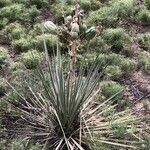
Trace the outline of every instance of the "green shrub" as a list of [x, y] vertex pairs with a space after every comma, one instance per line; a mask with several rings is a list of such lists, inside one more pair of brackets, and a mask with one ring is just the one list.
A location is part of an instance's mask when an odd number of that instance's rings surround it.
[[143, 10], [140, 10], [137, 17], [138, 21], [139, 21], [144, 25], [149, 25], [150, 23], [150, 11], [146, 9], [141, 9]]
[[0, 16], [3, 17], [8, 18], [10, 20], [14, 20], [19, 19], [21, 14], [22, 14], [23, 11], [24, 13], [24, 5], [22, 4], [14, 4], [9, 6], [3, 7], [0, 11]]
[[16, 22], [12, 23], [9, 23], [11, 24], [7, 25], [3, 31], [4, 33], [3, 34], [5, 37], [6, 35], [9, 40], [10, 41], [14, 40], [18, 40], [22, 38], [26, 38], [27, 34], [26, 36], [26, 31], [25, 27], [20, 24]]
[[112, 99], [116, 102], [121, 101], [123, 99], [124, 87], [117, 83], [112, 81], [108, 82], [107, 82], [103, 84], [101, 88], [102, 92], [102, 93], [107, 99], [110, 98], [116, 94], [118, 94]]
[[16, 63], [12, 63], [9, 68], [13, 79], [13, 77], [16, 79], [20, 77], [20, 75], [21, 77], [24, 72], [25, 74], [25, 69], [26, 69], [24, 65], [22, 64], [24, 63], [18, 62], [14, 62]]
[[12, 40], [16, 39], [19, 40], [20, 38], [24, 38], [26, 36], [25, 31], [25, 29], [23, 28], [15, 28], [15, 30], [14, 28], [10, 34], [10, 39]]
[[35, 6], [30, 6], [32, 7], [28, 9], [24, 7], [26, 6], [22, 4], [12, 4], [12, 5], [4, 7], [0, 10], [0, 17], [9, 19], [10, 22], [19, 21], [23, 23], [26, 23], [30, 21], [36, 17], [40, 13]]
[[2, 29], [8, 24], [9, 20], [6, 18], [1, 18], [0, 21], [0, 31]]
[[66, 4], [65, 6], [60, 2], [57, 3], [53, 4], [51, 8], [55, 15], [58, 17], [62, 16], [64, 12], [65, 17], [66, 16], [70, 15], [71, 11], [72, 13], [73, 6]]
[[88, 48], [87, 46], [85, 50], [90, 49], [91, 51], [95, 50], [93, 51], [100, 52], [107, 53], [106, 49], [107, 47], [107, 45], [101, 37], [96, 37], [91, 40], [89, 46], [88, 44]]
[[94, 11], [99, 9], [102, 5], [102, 3], [101, 2], [96, 0], [92, 0], [91, 3], [91, 10], [93, 10]]
[[23, 18], [24, 16], [23, 20], [24, 18], [23, 23], [25, 21], [29, 21], [33, 22], [33, 18], [34, 20], [39, 14], [40, 16], [40, 11], [35, 7], [37, 6], [32, 5], [34, 6], [31, 6], [28, 10], [27, 8], [24, 15], [23, 13]]
[[41, 9], [43, 7], [49, 7], [50, 5], [50, 1], [48, 0], [30, 0], [30, 5], [36, 5], [38, 9]]
[[31, 41], [33, 46], [33, 48], [35, 48], [41, 51], [44, 51], [44, 40], [45, 40], [47, 47], [48, 51], [51, 53], [54, 51], [52, 50], [56, 50], [57, 46], [58, 40], [57, 36], [50, 34], [41, 34], [43, 35], [36, 36], [35, 39], [34, 39]]
[[41, 61], [42, 57], [41, 58], [41, 54], [39, 54], [36, 50], [32, 50], [25, 53], [22, 53], [21, 57], [23, 62], [27, 69], [35, 69]]
[[122, 73], [122, 72], [119, 66], [117, 66], [109, 65], [108, 67], [107, 65], [106, 71], [105, 71], [108, 77], [110, 77], [110, 79], [115, 80], [119, 79], [121, 77]]
[[99, 9], [100, 10], [90, 12], [89, 17], [87, 19], [87, 24], [92, 25], [96, 23], [100, 23], [98, 22], [103, 23], [101, 24], [107, 27], [115, 26], [117, 22], [117, 15], [113, 13], [112, 9], [109, 7], [103, 7]]
[[10, 41], [11, 41], [15, 39], [16, 39], [20, 40], [18, 39], [22, 38], [26, 36], [26, 29], [20, 24], [16, 22], [12, 23], [11, 23], [5, 27], [4, 32], [5, 36], [6, 34]]
[[95, 61], [96, 60], [99, 65], [100, 68], [102, 68], [106, 66], [107, 62], [107, 55], [103, 54], [91, 53], [87, 54], [85, 56], [81, 55], [78, 55], [78, 68], [80, 68], [81, 64], [88, 70], [93, 64]]
[[134, 70], [135, 72], [137, 68], [137, 64], [135, 60], [127, 58], [123, 58], [125, 59], [122, 59], [120, 63], [119, 64], [119, 65], [123, 72], [129, 74], [134, 72]]
[[4, 7], [10, 4], [11, 4], [11, 0], [0, 0], [0, 8]]
[[6, 63], [8, 58], [8, 52], [5, 48], [1, 47], [0, 48], [0, 66]]
[[90, 11], [91, 3], [91, 1], [89, 0], [80, 0], [80, 4], [81, 8], [87, 12], [88, 11]]
[[96, 0], [91, 0], [93, 1], [89, 0], [80, 0], [80, 5], [83, 10], [85, 10], [85, 12], [89, 12], [90, 10], [94, 10], [94, 11], [99, 9], [101, 5], [101, 3], [100, 2]]
[[112, 29], [114, 28], [110, 28], [105, 30], [104, 29], [103, 37], [106, 42], [108, 45], [112, 45], [112, 49], [114, 52], [118, 52], [118, 51], [122, 50], [122, 49], [124, 45], [127, 41], [128, 39], [128, 35], [125, 31], [124, 29], [120, 28]]
[[3, 97], [6, 91], [7, 83], [6, 85], [6, 80], [4, 78], [0, 78], [0, 98], [2, 95]]
[[144, 3], [145, 1], [145, 5], [149, 11], [150, 9], [150, 0], [145, 0]]
[[[44, 34], [43, 33], [44, 29], [42, 28], [44, 26], [40, 23], [38, 23], [34, 25], [32, 30], [29, 31], [29, 34], [34, 37], [38, 35]], [[41, 30], [43, 29], [43, 31]]]
[[20, 53], [26, 51], [30, 49], [32, 49], [31, 41], [30, 40], [25, 38], [22, 38], [18, 40], [13, 40], [12, 43], [11, 42], [13, 48], [15, 49], [16, 53]]
[[138, 43], [140, 47], [141, 48], [145, 50], [149, 50], [150, 52], [150, 33], [144, 33], [146, 34], [142, 34], [138, 35], [137, 39], [138, 41]]
[[112, 127], [115, 128], [114, 136], [120, 139], [124, 138], [125, 133], [126, 133], [127, 128], [126, 124], [117, 124], [119, 125]]
[[114, 12], [114, 13], [118, 15], [118, 17], [121, 17], [125, 19], [125, 18], [130, 17], [133, 13], [134, 8], [133, 10], [134, 6], [134, 0], [113, 0], [112, 3], [112, 5], [111, 6]]
[[106, 55], [106, 59], [108, 64], [111, 65], [118, 65], [124, 57], [121, 55], [113, 53], [109, 53], [111, 54]]
[[150, 74], [150, 54], [146, 52], [143, 52], [140, 57], [139, 59], [138, 66], [138, 67], [144, 71], [145, 72], [149, 74]]

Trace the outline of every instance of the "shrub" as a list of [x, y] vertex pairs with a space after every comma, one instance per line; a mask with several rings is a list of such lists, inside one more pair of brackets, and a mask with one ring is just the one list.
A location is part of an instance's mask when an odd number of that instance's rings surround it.
[[20, 40], [18, 39], [22, 38], [26, 37], [25, 30], [24, 28], [15, 28], [15, 30], [14, 28], [10, 34], [9, 35], [9, 39], [11, 40], [15, 40], [13, 39]]
[[141, 48], [145, 50], [149, 50], [150, 52], [150, 33], [144, 33], [146, 34], [142, 34], [138, 35], [137, 39], [138, 41], [139, 46], [140, 44], [140, 48]]
[[119, 66], [115, 66], [109, 65], [108, 67], [107, 65], [106, 71], [105, 71], [108, 77], [110, 77], [112, 80], [116, 80], [121, 77], [122, 73], [122, 72]]
[[35, 7], [37, 6], [32, 5], [34, 6], [32, 6], [28, 9], [26, 9], [26, 10], [22, 17], [23, 17], [24, 21], [23, 19], [23, 23], [25, 21], [29, 21], [33, 22], [33, 18], [34, 20], [40, 13], [40, 11]]
[[106, 59], [108, 64], [111, 65], [118, 65], [124, 57], [121, 55], [113, 53], [109, 53], [111, 54], [106, 55]]
[[11, 42], [13, 48], [15, 49], [16, 53], [20, 53], [26, 51], [30, 49], [32, 49], [31, 41], [30, 41], [28, 37], [28, 39], [24, 38], [22, 38], [18, 40], [13, 40], [12, 43]]
[[83, 10], [85, 10], [85, 12], [90, 11], [91, 3], [91, 1], [89, 0], [80, 0], [80, 5]]
[[10, 4], [11, 4], [11, 0], [0, 0], [0, 8], [4, 7]]
[[112, 127], [115, 128], [114, 136], [120, 139], [124, 138], [127, 128], [126, 124], [119, 124], [119, 125]]
[[140, 57], [139, 59], [138, 66], [138, 67], [144, 71], [145, 72], [149, 74], [150, 74], [150, 54], [146, 52], [143, 52]]
[[57, 36], [50, 34], [41, 34], [43, 35], [36, 36], [35, 39], [33, 39], [32, 43], [33, 47], [34, 47], [39, 50], [42, 51], [44, 51], [44, 39], [47, 45], [47, 48], [50, 53], [53, 53], [53, 50], [56, 50], [57, 46], [58, 40]]
[[57, 17], [62, 17], [64, 12], [65, 17], [66, 16], [70, 15], [70, 14], [72, 11], [73, 7], [70, 5], [66, 4], [65, 7], [60, 1], [59, 3], [53, 4], [51, 8], [54, 13]]
[[50, 5], [50, 1], [48, 0], [30, 0], [30, 5], [36, 5], [38, 9], [41, 9], [43, 7], [49, 7]]
[[22, 13], [23, 11], [24, 13], [24, 5], [22, 4], [12, 4], [14, 5], [7, 6], [1, 9], [0, 12], [0, 16], [3, 17], [7, 18], [11, 21], [13, 21], [20, 18], [20, 16]]
[[0, 10], [0, 17], [9, 19], [10, 22], [19, 21], [23, 23], [26, 23], [30, 21], [36, 17], [40, 13], [35, 6], [30, 6], [32, 7], [28, 9], [22, 4], [12, 4], [12, 5], [4, 7]]
[[0, 66], [6, 63], [8, 58], [8, 53], [6, 49], [2, 47], [0, 47]]
[[125, 71], [123, 72], [129, 74], [134, 72], [137, 68], [137, 64], [135, 60], [127, 58], [123, 58], [125, 59], [122, 59], [120, 63], [119, 64], [119, 65], [122, 70], [123, 71]]
[[84, 12], [89, 12], [90, 10], [94, 10], [94, 11], [99, 9], [101, 5], [101, 3], [100, 2], [96, 0], [91, 0], [93, 1], [89, 0], [81, 0], [80, 3], [81, 8], [84, 10], [86, 11]]
[[87, 46], [85, 50], [90, 49], [91, 51], [95, 50], [93, 51], [100, 52], [107, 53], [107, 49], [106, 51], [107, 45], [101, 37], [96, 37], [92, 39], [89, 44], [88, 47]]
[[1, 18], [0, 21], [0, 31], [2, 29], [8, 24], [9, 20], [6, 18]]
[[124, 87], [117, 83], [112, 81], [108, 82], [107, 82], [103, 84], [101, 88], [102, 92], [102, 93], [107, 99], [113, 97], [111, 96], [117, 95], [113, 98], [114, 102], [122, 101], [121, 100], [123, 99]]
[[116, 14], [113, 13], [111, 8], [109, 7], [103, 7], [99, 9], [100, 10], [90, 12], [88, 19], [87, 17], [87, 22], [89, 25], [93, 25], [95, 23], [103, 23], [101, 24], [107, 27], [111, 27], [116, 25], [117, 21], [117, 19], [118, 19]]
[[32, 50], [25, 53], [22, 53], [21, 57], [23, 62], [27, 69], [35, 69], [41, 61], [41, 57], [42, 59], [41, 54], [39, 54], [36, 50]]
[[102, 5], [102, 3], [101, 2], [96, 0], [92, 0], [91, 3], [91, 10], [93, 10], [94, 11], [99, 9]]
[[91, 66], [92, 66], [93, 62], [97, 61], [97, 62], [99, 65], [100, 69], [101, 69], [106, 66], [107, 62], [107, 55], [103, 54], [91, 53], [87, 54], [85, 56], [81, 55], [78, 55], [78, 67], [79, 69], [81, 65], [85, 66], [82, 68], [84, 68], [88, 71]]
[[112, 45], [112, 50], [115, 52], [119, 52], [121, 50], [128, 39], [128, 34], [123, 30], [125, 29], [119, 28], [115, 28], [117, 29], [109, 28], [111, 29], [106, 29], [103, 34], [103, 37], [107, 44]]
[[7, 83], [6, 85], [6, 80], [4, 78], [0, 78], [0, 98], [2, 95], [3, 97], [6, 91]]
[[113, 0], [111, 6], [114, 12], [115, 13], [119, 16], [117, 17], [122, 17], [124, 19], [131, 16], [133, 13], [134, 8], [133, 10], [134, 6], [134, 0]]
[[150, 0], [144, 0], [145, 4], [145, 5], [149, 11], [150, 9]]
[[146, 9], [141, 9], [143, 10], [140, 10], [137, 17], [138, 21], [139, 21], [144, 25], [149, 25], [150, 23], [150, 11]]
[[20, 78], [20, 76], [21, 76], [25, 73], [25, 69], [26, 69], [23, 63], [19, 62], [14, 62], [16, 63], [12, 63], [9, 68], [12, 76], [11, 75], [12, 79], [14, 76], [15, 80], [16, 80]]
[[[44, 29], [42, 28], [42, 24], [40, 23], [38, 23], [34, 25], [32, 30], [29, 31], [29, 34], [34, 37], [38, 35], [44, 34], [43, 33]], [[43, 31], [42, 32], [42, 30], [43, 30]]]
[[20, 24], [16, 22], [12, 23], [11, 23], [5, 27], [4, 32], [6, 34], [10, 41], [12, 41], [14, 39], [18, 39], [19, 40], [21, 38], [26, 36], [26, 29]]

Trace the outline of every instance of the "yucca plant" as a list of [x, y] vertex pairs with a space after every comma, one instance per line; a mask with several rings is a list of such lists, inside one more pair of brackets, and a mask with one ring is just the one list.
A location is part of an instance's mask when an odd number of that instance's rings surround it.
[[[41, 144], [43, 144], [43, 149], [58, 150], [77, 150], [75, 149], [84, 150], [96, 150], [99, 144], [114, 145], [112, 146], [120, 147], [136, 149], [136, 145], [144, 142], [134, 134], [137, 133], [142, 129], [138, 122], [140, 120], [136, 117], [135, 117], [132, 111], [128, 110], [121, 112], [115, 112], [116, 105], [110, 105], [112, 97], [105, 101], [104, 102], [100, 101], [98, 103], [94, 101], [94, 98], [100, 90], [98, 85], [100, 77], [100, 75], [98, 72], [98, 66], [91, 68], [87, 76], [83, 78], [84, 70], [81, 65], [80, 71], [73, 85], [70, 81], [70, 74], [66, 77], [63, 72], [60, 53], [51, 59], [48, 57], [48, 53], [46, 51], [47, 65], [47, 73], [45, 74], [45, 69], [39, 66], [37, 69], [37, 73], [39, 80], [38, 82], [37, 79], [30, 84], [29, 80], [25, 79], [24, 84], [28, 88], [27, 92], [29, 93], [30, 97], [26, 98], [22, 95], [13, 87], [8, 83], [13, 89], [21, 98], [21, 102], [17, 101], [18, 105], [14, 105], [15, 99], [12, 104], [22, 113], [21, 117], [25, 122], [25, 128], [30, 130], [26, 131], [27, 139], [39, 139]], [[116, 134], [116, 129], [115, 127], [121, 124], [126, 124], [126, 129], [123, 133], [127, 138], [119, 140]], [[35, 90], [37, 81], [42, 87]], [[18, 130], [18, 134], [22, 134], [25, 130]]]

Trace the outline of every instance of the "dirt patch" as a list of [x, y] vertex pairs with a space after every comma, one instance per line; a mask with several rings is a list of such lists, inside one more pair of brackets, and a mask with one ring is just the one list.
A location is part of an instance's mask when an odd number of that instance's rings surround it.
[[136, 83], [139, 89], [145, 93], [150, 94], [150, 75], [145, 74], [140, 71], [141, 72], [137, 72], [132, 75], [131, 79], [136, 81]]
[[130, 103], [130, 106], [135, 112], [138, 116], [141, 116], [150, 114], [150, 76], [145, 74], [144, 73], [140, 71], [133, 74], [131, 76], [125, 77], [122, 79], [121, 79], [120, 83], [124, 85], [126, 87], [126, 91], [124, 95], [125, 99]]
[[144, 73], [140, 71], [141, 72], [137, 72], [133, 74], [129, 77], [125, 77], [122, 79], [121, 80], [121, 84], [125, 85], [126, 86], [126, 90], [125, 97], [130, 100], [131, 103], [136, 103], [134, 102], [139, 101], [143, 99], [148, 97], [150, 94], [150, 76], [145, 74]]

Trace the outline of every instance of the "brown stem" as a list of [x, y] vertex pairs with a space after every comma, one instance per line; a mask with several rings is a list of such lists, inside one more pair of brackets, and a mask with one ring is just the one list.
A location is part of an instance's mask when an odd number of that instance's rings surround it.
[[[70, 48], [71, 53], [71, 57], [70, 70], [70, 76], [72, 86], [75, 81], [76, 77], [76, 71], [77, 67], [76, 69], [77, 63], [76, 65], [77, 59], [76, 61], [77, 49], [77, 41], [75, 40], [73, 40], [71, 44], [71, 50]], [[75, 0], [75, 13], [74, 18], [78, 18], [79, 19], [78, 13], [79, 15], [79, 9], [78, 0]], [[79, 21], [80, 20], [76, 21], [79, 22]]]
[[71, 85], [72, 84], [75, 82], [76, 76], [76, 65], [77, 59], [76, 61], [77, 48], [77, 44], [75, 40], [74, 40], [71, 45], [71, 60], [70, 69], [70, 73], [71, 79], [70, 77], [71, 81]]

